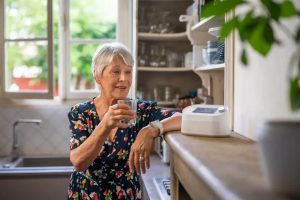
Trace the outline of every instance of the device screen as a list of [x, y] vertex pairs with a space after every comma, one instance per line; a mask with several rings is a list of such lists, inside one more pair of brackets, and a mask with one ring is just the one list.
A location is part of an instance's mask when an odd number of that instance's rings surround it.
[[219, 109], [215, 108], [210, 108], [202, 107], [198, 107], [192, 112], [195, 113], [203, 113], [212, 114], [214, 113]]

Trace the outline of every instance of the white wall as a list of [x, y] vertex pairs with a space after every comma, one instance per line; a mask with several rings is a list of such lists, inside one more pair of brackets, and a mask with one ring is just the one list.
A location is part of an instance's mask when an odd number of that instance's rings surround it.
[[5, 156], [10, 154], [12, 148], [13, 138], [13, 123], [18, 119], [41, 119], [42, 121], [41, 125], [29, 124], [20, 124], [15, 128], [19, 136], [19, 145], [20, 154], [28, 156], [35, 155], [69, 155], [69, 141], [70, 137], [69, 126], [67, 115], [72, 105], [44, 105], [26, 106], [6, 105], [0, 102], [0, 156]]
[[[300, 120], [300, 111], [295, 112], [291, 112], [289, 107], [288, 90], [288, 78], [287, 74], [288, 70], [291, 53], [294, 52], [295, 44], [291, 43], [282, 31], [276, 30], [276, 35], [280, 38], [284, 38], [285, 43], [280, 47], [275, 47], [267, 58], [262, 57], [255, 52], [251, 51], [249, 57], [250, 64], [245, 68], [240, 62], [240, 50], [241, 45], [238, 37], [236, 33], [235, 52], [234, 85], [234, 129], [236, 132], [256, 140], [256, 131], [257, 127], [262, 121], [270, 119], [287, 119]], [[284, 24], [290, 27], [295, 27], [299, 25], [299, 21], [291, 20]]]

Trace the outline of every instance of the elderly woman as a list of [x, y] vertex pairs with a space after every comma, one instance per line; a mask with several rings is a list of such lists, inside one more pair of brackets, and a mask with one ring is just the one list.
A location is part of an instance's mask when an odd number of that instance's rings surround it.
[[[68, 192], [68, 199], [141, 199], [141, 192], [139, 182], [139, 174], [146, 171], [150, 166], [149, 156], [154, 138], [167, 132], [180, 129], [181, 121], [180, 113], [170, 112], [162, 112], [155, 102], [139, 100], [136, 113], [126, 104], [117, 104], [117, 100], [126, 99], [132, 82], [132, 73], [133, 59], [131, 54], [126, 47], [119, 43], [109, 43], [101, 46], [94, 55], [92, 63], [94, 79], [99, 86], [101, 91], [99, 95], [91, 100], [74, 106], [68, 114], [70, 125], [71, 136], [70, 145], [70, 159], [75, 168], [71, 176]], [[136, 118], [136, 123], [129, 125], [122, 122], [122, 120], [132, 120]]]

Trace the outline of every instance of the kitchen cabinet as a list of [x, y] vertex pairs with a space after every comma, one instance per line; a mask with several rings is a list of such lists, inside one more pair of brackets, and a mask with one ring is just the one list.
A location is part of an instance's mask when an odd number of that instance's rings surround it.
[[186, 13], [186, 8], [193, 2], [190, 0], [165, 0], [161, 1], [151, 0], [141, 0], [135, 2], [136, 10], [137, 27], [136, 36], [136, 52], [135, 54], [137, 62], [136, 71], [136, 85], [137, 97], [152, 100], [156, 100], [160, 106], [167, 107], [175, 107], [173, 99], [189, 94], [190, 91], [195, 91], [202, 86], [202, 79], [194, 72], [192, 65], [192, 46], [187, 36], [186, 29], [186, 24], [179, 22], [179, 16]]
[[217, 64], [204, 65], [202, 61], [202, 48], [206, 46], [208, 41], [217, 41], [216, 37], [208, 33], [208, 29], [220, 26], [229, 17], [229, 15], [224, 18], [217, 18], [213, 17], [194, 22], [190, 27], [185, 23], [179, 22], [179, 16], [186, 13], [186, 9], [195, 1], [189, 0], [165, 0], [161, 1], [153, 0], [140, 0], [134, 1], [135, 9], [135, 16], [136, 32], [134, 40], [136, 62], [136, 79], [134, 83], [134, 89], [136, 92], [136, 96], [145, 99], [156, 100], [160, 106], [167, 107], [175, 107], [173, 99], [187, 95], [192, 91], [196, 91], [198, 88], [205, 87], [211, 100], [209, 103], [225, 105], [231, 107], [233, 94], [232, 90], [233, 80], [232, 70], [233, 62], [233, 36], [225, 41], [225, 63]]
[[[204, 87], [208, 89], [208, 95], [213, 98], [213, 104], [217, 104], [222, 105], [224, 104], [224, 70], [226, 67], [226, 57], [223, 63], [213, 64], [205, 64], [204, 59], [205, 53], [204, 49], [208, 52], [208, 46], [207, 48], [208, 41], [216, 41], [217, 37], [214, 36], [209, 33], [210, 28], [214, 28], [219, 27], [224, 23], [224, 18], [209, 17], [211, 18], [202, 19], [194, 25], [188, 30], [190, 35], [191, 41], [193, 44], [193, 62], [194, 70], [201, 78], [203, 82]], [[225, 49], [225, 56], [227, 53], [227, 49]]]
[[[223, 63], [211, 64], [204, 64], [203, 59], [203, 48], [207, 47], [209, 42], [207, 41], [215, 41], [219, 39], [215, 36], [219, 35], [213, 30], [219, 30], [221, 25], [228, 20], [233, 17], [233, 13], [228, 13], [223, 17], [212, 17], [200, 19], [198, 22], [189, 22], [192, 23], [187, 31], [191, 42], [193, 47], [193, 69], [201, 78], [204, 87], [208, 89], [208, 95], [212, 97], [212, 104], [223, 105], [228, 106], [230, 115], [229, 122], [231, 131], [233, 126], [233, 83], [234, 79], [233, 74], [234, 52], [234, 35], [232, 34], [228, 37], [226, 39], [223, 44], [224, 46], [223, 52], [224, 54]], [[200, 0], [200, 5], [205, 0]]]

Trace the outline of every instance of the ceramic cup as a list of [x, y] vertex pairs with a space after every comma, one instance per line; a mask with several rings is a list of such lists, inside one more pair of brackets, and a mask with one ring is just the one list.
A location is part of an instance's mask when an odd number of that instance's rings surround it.
[[292, 121], [267, 121], [262, 123], [257, 130], [258, 136], [258, 148], [259, 156], [263, 174], [266, 181], [272, 190], [279, 193], [295, 196], [300, 196], [300, 131], [300, 122]]
[[[135, 99], [126, 99], [124, 100], [117, 100], [117, 104], [126, 104], [130, 106], [132, 110], [136, 113], [137, 111], [137, 101], [139, 100]], [[136, 123], [136, 119], [130, 120], [124, 119], [120, 121], [122, 122], [120, 123], [122, 123], [130, 125], [135, 125]]]

